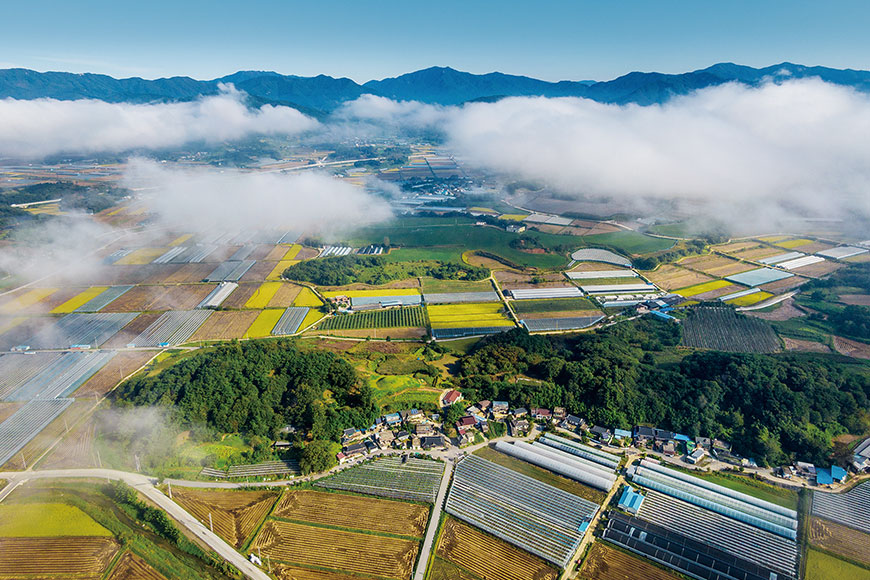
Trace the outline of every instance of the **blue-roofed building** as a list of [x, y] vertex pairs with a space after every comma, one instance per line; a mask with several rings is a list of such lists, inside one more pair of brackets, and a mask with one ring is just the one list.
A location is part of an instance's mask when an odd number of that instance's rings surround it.
[[618, 503], [618, 507], [623, 510], [635, 515], [637, 514], [644, 500], [644, 496], [627, 485], [623, 487], [623, 492]]
[[691, 442], [692, 440], [691, 438], [685, 435], [681, 434], [675, 434], [673, 438], [674, 440], [684, 442]]
[[401, 415], [398, 413], [393, 413], [391, 414], [385, 415], [384, 419], [388, 426], [393, 426], [401, 423], [402, 421]]
[[846, 479], [847, 473], [845, 469], [835, 465], [829, 468], [818, 468], [816, 472], [816, 481], [818, 485], [831, 485], [835, 482], [841, 483]]
[[625, 439], [629, 439], [633, 437], [631, 431], [617, 428], [613, 430], [613, 437], [618, 440]]

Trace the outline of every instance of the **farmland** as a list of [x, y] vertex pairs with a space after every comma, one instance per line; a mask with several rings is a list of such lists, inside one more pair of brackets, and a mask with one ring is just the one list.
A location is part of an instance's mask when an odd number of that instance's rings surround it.
[[549, 313], [571, 311], [597, 311], [597, 307], [586, 298], [565, 298], [561, 299], [525, 300], [511, 302], [512, 309], [518, 314]]
[[320, 329], [329, 330], [406, 327], [419, 327], [426, 326], [425, 311], [423, 307], [415, 307], [411, 306], [358, 312], [353, 314], [336, 315], [328, 319], [320, 325]]
[[324, 303], [318, 297], [310, 288], [304, 287], [293, 302], [292, 306], [315, 308], [321, 307]]
[[0, 537], [31, 538], [70, 537], [111, 537], [111, 533], [79, 509], [73, 506], [61, 503], [26, 503], [24, 504], [9, 504], [0, 506]]
[[870, 580], [870, 569], [857, 566], [850, 563], [814, 549], [808, 549], [806, 556], [806, 571], [804, 576], [805, 580], [829, 580], [833, 579], [866, 580]]
[[189, 339], [190, 343], [205, 340], [225, 340], [242, 338], [258, 316], [258, 311], [216, 311], [196, 331]]
[[98, 286], [96, 287], [92, 287], [78, 294], [74, 297], [68, 300], [62, 304], [54, 308], [51, 312], [56, 314], [61, 313], [65, 314], [72, 312], [85, 304], [109, 288], [105, 286]]
[[258, 527], [275, 502], [277, 495], [271, 492], [226, 490], [203, 490], [175, 487], [173, 491], [173, 500], [207, 526], [209, 525], [209, 514], [216, 534], [237, 548], [241, 548], [245, 542]]
[[96, 427], [94, 421], [88, 420], [73, 428], [63, 436], [62, 440], [39, 464], [39, 469], [86, 468], [99, 466], [93, 448]]
[[301, 490], [288, 490], [284, 494], [273, 512], [273, 517], [315, 524], [422, 538], [425, 531], [429, 510], [427, 506], [391, 500], [353, 496], [336, 493]]
[[166, 580], [165, 577], [155, 570], [143, 560], [131, 552], [126, 552], [116, 564], [107, 580]]
[[258, 309], [266, 308], [274, 296], [282, 286], [282, 282], [264, 282], [253, 294], [248, 300], [244, 307]]
[[442, 463], [420, 459], [410, 459], [403, 464], [399, 458], [391, 457], [383, 457], [357, 466], [316, 482], [316, 486], [331, 489], [348, 491], [384, 497], [434, 503], [444, 468]]
[[596, 541], [589, 550], [579, 576], [585, 580], [622, 580], [633, 579], [656, 580], [678, 580], [678, 577], [654, 565], [647, 560], [614, 548], [600, 541]]
[[106, 569], [118, 550], [118, 544], [114, 539], [101, 537], [20, 538], [7, 538], [0, 538], [0, 578], [53, 578], [57, 579], [82, 577], [91, 578], [99, 578]]
[[676, 290], [676, 293], [687, 298], [696, 296], [727, 288], [735, 288], [730, 282], [723, 280], [714, 280], [712, 281], [703, 283]]
[[697, 348], [705, 348], [730, 352], [743, 352], [768, 353], [777, 351], [780, 347], [779, 339], [769, 324], [762, 320], [743, 316], [728, 307], [700, 307], [692, 310], [684, 322], [683, 345]]
[[484, 304], [468, 304], [434, 305], [427, 306], [428, 315], [432, 328], [467, 327], [484, 327], [513, 326], [512, 322], [505, 317], [503, 303], [486, 303]]
[[870, 566], [870, 534], [827, 520], [812, 516], [809, 535], [811, 544], [826, 551], [840, 555], [857, 562], [863, 563]]
[[419, 549], [419, 541], [359, 533], [274, 520], [269, 520], [263, 527], [251, 547], [274, 561], [329, 568], [359, 574], [365, 574], [400, 580], [409, 578]]
[[757, 267], [751, 264], [747, 264], [721, 255], [702, 255], [684, 258], [678, 262], [680, 266], [696, 270], [715, 277], [722, 277], [749, 270]]
[[272, 565], [273, 574], [280, 580], [359, 580], [359, 576], [352, 575], [334, 571], [328, 571], [319, 569], [307, 568], [282, 564]]
[[105, 311], [118, 312], [180, 310], [187, 310], [195, 308], [216, 286], [212, 284], [190, 284], [186, 285], [156, 286], [136, 286], [121, 296], [106, 308]]
[[492, 283], [488, 280], [473, 281], [451, 280], [443, 280], [431, 278], [423, 278], [421, 284], [423, 293], [438, 293], [481, 292], [492, 291]]
[[243, 338], [263, 338], [271, 336], [271, 331], [278, 322], [283, 314], [285, 310], [277, 309], [266, 310], [260, 311], [254, 321], [245, 333]]
[[709, 282], [713, 279], [706, 275], [676, 266], [668, 264], [664, 264], [658, 266], [655, 270], [644, 273], [645, 277], [658, 286], [666, 290], [674, 290], [678, 288], [683, 288], [703, 283]]
[[[459, 567], [465, 572], [471, 573], [470, 577], [489, 580], [556, 580], [559, 575], [558, 571], [540, 559], [501, 540], [480, 531], [452, 517], [445, 520], [436, 552], [437, 556]], [[438, 577], [432, 574], [433, 579]]]

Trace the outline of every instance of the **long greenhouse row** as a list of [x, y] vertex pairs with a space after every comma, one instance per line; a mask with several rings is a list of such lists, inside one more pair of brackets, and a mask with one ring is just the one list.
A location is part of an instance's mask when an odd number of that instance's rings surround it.
[[497, 327], [462, 327], [440, 328], [433, 328], [431, 332], [434, 339], [452, 339], [495, 334], [511, 330], [514, 326], [499, 326]]
[[254, 265], [255, 260], [243, 260], [241, 261], [225, 261], [215, 268], [205, 279], [205, 281], [213, 282], [226, 281], [238, 282], [243, 275]]
[[474, 303], [495, 302], [501, 301], [498, 295], [495, 291], [470, 292], [436, 293], [424, 293], [423, 300], [428, 304]]
[[228, 261], [242, 261], [248, 258], [253, 252], [256, 248], [256, 245], [246, 245], [241, 247], [233, 254], [228, 258]]
[[27, 381], [4, 399], [8, 401], [25, 401], [33, 399], [51, 399], [68, 395], [74, 391], [103, 367], [116, 355], [116, 351], [101, 351], [97, 352], [79, 351], [66, 353], [38, 374]]
[[563, 568], [567, 566], [576, 551], [589, 523], [599, 508], [593, 503], [509, 469], [472, 455], [465, 458], [458, 464], [445, 509], [448, 513], [516, 546]]
[[726, 552], [703, 541], [697, 536], [674, 532], [668, 529], [650, 522], [613, 512], [608, 520], [606, 528], [602, 535], [604, 539], [624, 548], [698, 580], [791, 580], [794, 574], [777, 571], [766, 565], [753, 562], [739, 555]]
[[86, 345], [90, 347], [97, 347], [105, 342], [136, 317], [139, 313], [82, 313], [74, 312], [65, 316], [54, 323], [41, 330], [29, 340], [26, 344], [34, 349], [67, 348], [78, 345]]
[[168, 264], [175, 258], [186, 251], [188, 248], [184, 246], [178, 246], [171, 248], [167, 251], [153, 260], [152, 263], [155, 264]]
[[722, 515], [654, 491], [648, 491], [638, 513], [638, 517], [676, 533], [696, 539], [723, 551], [750, 561], [762, 566], [768, 566], [784, 574], [795, 575], [799, 553], [799, 547], [797, 542]]
[[543, 331], [561, 331], [574, 330], [586, 328], [595, 324], [604, 318], [602, 314], [601, 316], [581, 317], [561, 317], [534, 319], [524, 319], [519, 322], [530, 332]]
[[813, 502], [812, 511], [813, 515], [833, 521], [865, 532], [870, 534], [870, 481], [863, 483], [844, 493], [834, 493], [817, 491], [813, 492]]
[[28, 402], [6, 420], [0, 424], [0, 465], [4, 464], [72, 403], [73, 399], [50, 399], [48, 400], [36, 400]]
[[218, 308], [238, 286], [238, 284], [234, 282], [221, 282], [218, 286], [213, 289], [197, 306], [198, 309], [205, 308]]
[[201, 263], [213, 252], [217, 249], [217, 246], [211, 245], [197, 245], [187, 249], [187, 251], [180, 254], [173, 258], [170, 263], [176, 264], [195, 263]]
[[286, 335], [291, 335], [296, 333], [307, 315], [310, 309], [306, 307], [291, 307], [287, 308], [270, 333], [275, 336]]
[[319, 480], [314, 485], [330, 489], [334, 489], [392, 498], [435, 503], [444, 469], [443, 463], [420, 459], [410, 458], [403, 462], [399, 457], [384, 457], [343, 471], [331, 477]]
[[105, 290], [95, 297], [76, 309], [75, 312], [99, 312], [128, 291], [134, 287], [130, 285], [124, 285], [120, 286], [113, 286]]
[[613, 455], [589, 446], [579, 442], [570, 440], [551, 433], [545, 433], [537, 442], [547, 445], [576, 456], [599, 464], [615, 472], [621, 460]]
[[589, 486], [604, 491], [609, 491], [615, 483], [616, 475], [613, 471], [599, 464], [559, 450], [553, 447], [541, 443], [531, 444], [521, 441], [510, 443], [500, 441], [495, 444], [496, 450]]
[[213, 310], [194, 310], [190, 311], [170, 311], [163, 314], [130, 343], [136, 347], [152, 347], [185, 343], [190, 337], [212, 314]]
[[63, 355], [59, 353], [41, 352], [39, 353], [17, 354], [5, 354], [0, 357], [0, 399], [4, 398], [59, 359]]
[[565, 298], [570, 297], [582, 297], [583, 295], [580, 289], [575, 286], [568, 286], [566, 287], [545, 288], [523, 289], [516, 289], [508, 291], [515, 300], [538, 299]]
[[793, 511], [734, 491], [667, 468], [648, 460], [643, 460], [631, 475], [632, 481], [647, 488], [655, 490], [699, 507], [793, 540], [797, 538], [797, 514]]

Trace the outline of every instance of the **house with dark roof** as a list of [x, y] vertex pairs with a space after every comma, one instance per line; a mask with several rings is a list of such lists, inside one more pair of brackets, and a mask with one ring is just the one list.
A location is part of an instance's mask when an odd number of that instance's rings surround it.
[[654, 440], [655, 438], [655, 429], [651, 427], [639, 425], [634, 427], [634, 440], [636, 444], [640, 445], [644, 445]]
[[435, 436], [427, 436], [420, 438], [420, 447], [425, 450], [436, 449], [442, 449], [446, 447], [446, 444], [443, 437], [439, 435]]
[[512, 415], [517, 418], [521, 418], [526, 416], [528, 414], [528, 410], [524, 407], [520, 407], [513, 410]]
[[532, 408], [531, 411], [532, 416], [535, 420], [544, 421], [548, 421], [552, 418], [552, 413], [549, 409], [543, 408]]
[[604, 443], [609, 443], [612, 439], [612, 433], [610, 429], [605, 427], [599, 426], [594, 426], [590, 431], [591, 434], [600, 441]]
[[354, 443], [343, 448], [343, 452], [348, 458], [353, 457], [359, 455], [364, 455], [367, 451], [366, 445], [361, 442], [357, 443]]
[[463, 434], [478, 423], [474, 416], [466, 416], [461, 418], [456, 422], [456, 426], [457, 430], [460, 434]]

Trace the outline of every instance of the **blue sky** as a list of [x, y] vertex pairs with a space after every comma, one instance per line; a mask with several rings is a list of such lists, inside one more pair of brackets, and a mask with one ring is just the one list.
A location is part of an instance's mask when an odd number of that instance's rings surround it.
[[0, 68], [15, 67], [153, 78], [178, 74], [210, 79], [242, 69], [273, 70], [286, 74], [347, 76], [359, 82], [396, 75], [435, 65], [482, 73], [496, 70], [551, 80], [610, 79], [633, 70], [683, 72], [726, 60], [758, 67], [788, 61], [809, 65], [870, 69], [870, 37], [866, 30], [870, 9], [866, 0], [831, 1], [583, 0], [525, 2], [478, 0], [427, 2], [383, 0], [286, 1], [250, 0], [239, 2], [189, 0], [134, 2], [114, 0], [42, 1], [7, 3], [3, 9], [3, 25], [0, 35]]

